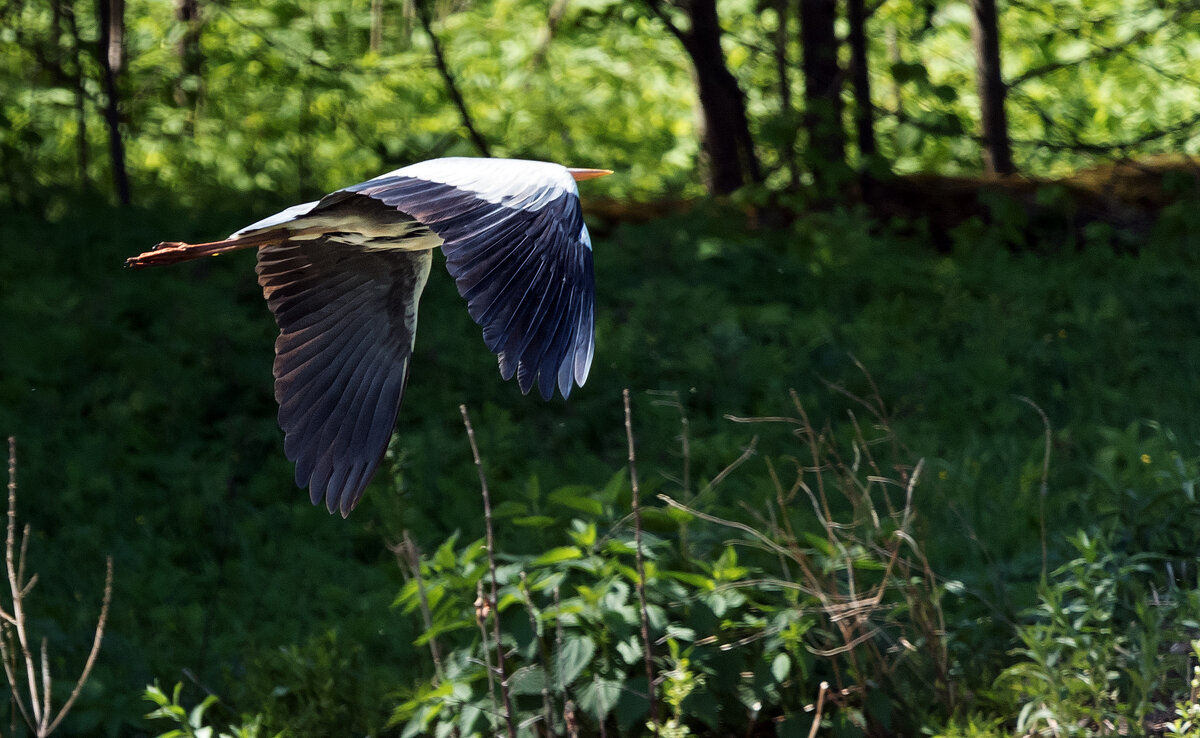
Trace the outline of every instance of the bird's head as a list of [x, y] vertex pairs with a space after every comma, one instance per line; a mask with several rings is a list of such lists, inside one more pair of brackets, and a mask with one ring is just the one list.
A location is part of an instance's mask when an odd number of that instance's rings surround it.
[[602, 169], [580, 168], [568, 168], [568, 171], [576, 182], [593, 179], [613, 174], [613, 170]]

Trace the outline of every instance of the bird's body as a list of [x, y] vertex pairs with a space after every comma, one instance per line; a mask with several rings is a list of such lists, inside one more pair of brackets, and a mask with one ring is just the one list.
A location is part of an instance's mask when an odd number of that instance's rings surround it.
[[274, 363], [275, 393], [287, 456], [296, 462], [296, 483], [309, 487], [312, 500], [347, 515], [360, 498], [386, 448], [404, 392], [416, 328], [418, 301], [430, 272], [433, 249], [442, 247], [450, 271], [473, 319], [482, 327], [485, 345], [497, 355], [503, 379], [516, 376], [523, 393], [536, 385], [547, 400], [556, 387], [564, 397], [585, 381], [592, 360], [594, 295], [591, 244], [579, 205], [576, 180], [602, 176], [607, 170], [570, 170], [555, 164], [515, 160], [454, 158], [433, 160], [405, 167], [260, 220], [221, 241], [204, 244], [165, 243], [126, 262], [132, 266], [164, 264], [246, 248], [258, 249], [257, 277], [280, 330]]

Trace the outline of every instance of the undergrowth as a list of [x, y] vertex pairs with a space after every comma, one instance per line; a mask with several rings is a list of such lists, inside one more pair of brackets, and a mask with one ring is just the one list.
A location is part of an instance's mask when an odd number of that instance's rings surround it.
[[[483, 533], [475, 474], [456, 407], [470, 406], [492, 489], [499, 574], [523, 565], [537, 576], [570, 575], [559, 588], [630, 582], [626, 482], [607, 483], [627, 461], [618, 395], [631, 387], [640, 463], [649, 607], [654, 634], [661, 726], [706, 730], [709, 722], [688, 723], [689, 707], [713, 693], [719, 721], [802, 730], [810, 714], [789, 711], [817, 704], [826, 680], [824, 716], [848, 726], [920, 721], [905, 706], [924, 698], [931, 731], [1013, 732], [1024, 705], [1062, 707], [1053, 724], [1099, 733], [1123, 711], [1130, 731], [1169, 722], [1185, 685], [1175, 651], [1192, 639], [1189, 591], [1195, 587], [1197, 385], [1200, 380], [1197, 231], [1187, 207], [1168, 213], [1139, 249], [1115, 253], [1099, 242], [1011, 251], [1001, 230], [973, 224], [953, 234], [950, 253], [933, 253], [918, 230], [873, 223], [854, 211], [814, 215], [785, 229], [757, 230], [719, 207], [639, 225], [595, 224], [598, 356], [588, 383], [566, 403], [540, 404], [495, 378], [495, 366], [447, 276], [436, 269], [425, 295], [409, 390], [387, 464], [348, 524], [334, 524], [294, 489], [274, 418], [270, 373], [273, 327], [253, 281], [252, 258], [226, 257], [150, 275], [119, 269], [124, 257], [165, 238], [200, 240], [229, 232], [262, 213], [116, 211], [83, 203], [52, 223], [12, 210], [1, 215], [0, 429], [21, 434], [27, 488], [53, 491], [54, 506], [29, 506], [51, 653], [85, 653], [94, 623], [78, 602], [94, 595], [94, 576], [71, 563], [113, 555], [117, 577], [103, 654], [62, 729], [65, 733], [144, 734], [143, 685], [183, 683], [179, 702], [198, 705], [212, 692], [223, 698], [203, 719], [231, 723], [262, 713], [266, 732], [330, 727], [320, 715], [352, 716], [358, 734], [399, 734], [408, 722], [386, 726], [396, 707], [420, 696], [428, 676], [411, 654], [424, 622], [389, 609], [404, 573], [384, 542], [437, 553], [456, 531], [455, 560]], [[800, 604], [814, 584], [848, 586], [861, 598], [888, 569], [814, 569], [811, 583], [793, 555], [837, 561], [803, 488], [786, 507], [809, 525], [785, 527], [767, 458], [786, 494], [803, 466], [786, 460], [806, 450], [790, 422], [735, 423], [723, 416], [796, 416], [790, 388], [852, 468], [855, 431], [844, 410], [856, 406], [870, 440], [876, 424], [843, 394], [823, 391], [822, 378], [843, 384], [851, 395], [889, 398], [888, 429], [914, 451], [898, 464], [912, 469], [923, 458], [908, 529], [932, 573], [909, 548], [898, 554], [942, 613], [944, 653], [899, 650], [827, 656], [855, 620], [832, 621]], [[1075, 638], [1044, 604], [1077, 602], [1075, 576], [1118, 579], [1108, 630], [1084, 622], [1117, 673], [1084, 699], [1067, 676], [1068, 697], [1037, 687], [1037, 674], [996, 682], [1009, 668], [1037, 660], [1028, 642]], [[764, 619], [797, 612], [795, 624], [727, 651], [666, 633], [675, 602], [686, 616], [724, 606], [716, 634], [751, 636]], [[936, 618], [909, 609], [904, 590], [890, 587], [867, 621], [910, 640]], [[558, 626], [549, 588], [501, 608], [505, 626], [552, 634]], [[877, 558], [901, 528], [883, 499], [872, 495], [881, 528], [857, 527], [847, 548]], [[1081, 532], [1114, 557], [1103, 573], [1061, 568], [1084, 555], [1072, 543]], [[1163, 668], [1153, 675], [1142, 615], [1126, 604], [1140, 599], [1157, 619]], [[634, 692], [643, 671], [616, 653], [598, 676]], [[578, 549], [597, 581], [569, 561], [530, 563], [560, 547]], [[735, 685], [745, 676], [764, 695], [755, 717]], [[598, 656], [552, 700], [562, 722], [566, 701]], [[780, 554], [751, 534], [698, 516], [745, 524], [784, 548]], [[596, 549], [575, 540], [574, 519], [596, 527]], [[474, 626], [446, 633], [445, 656], [460, 648]], [[518, 708], [545, 714], [540, 693], [517, 697]], [[583, 620], [566, 630], [611, 649]], [[419, 568], [431, 581], [447, 572], [426, 555]], [[880, 463], [880, 477], [904, 483], [906, 470]], [[828, 521], [860, 520], [849, 499]], [[873, 371], [877, 393], [855, 367], [851, 352]], [[522, 653], [513, 669], [556, 659]], [[715, 583], [710, 590], [661, 572], [675, 572]], [[734, 670], [712, 667], [723, 658], [753, 661]], [[722, 476], [757, 436], [754, 455]], [[777, 680], [771, 667], [813, 677]], [[621, 608], [632, 606], [636, 592], [612, 595]], [[597, 720], [571, 696], [577, 720]], [[1072, 663], [1066, 648], [1051, 667]]]
[[[426, 555], [407, 532], [390, 547], [407, 579], [393, 604], [424, 630], [414, 645], [427, 652], [425, 677], [412, 688], [398, 687], [389, 726], [400, 736], [664, 735], [888, 736], [893, 735], [1194, 735], [1197, 715], [1192, 641], [1200, 634], [1200, 593], [1173, 551], [1130, 551], [1127, 526], [1112, 524], [1077, 531], [1062, 542], [1073, 555], [1032, 582], [1037, 603], [992, 631], [996, 644], [1008, 643], [1007, 665], [998, 672], [967, 675], [971, 660], [957, 658], [973, 630], [961, 625], [979, 594], [934, 569], [925, 551], [925, 507], [932, 505], [927, 464], [900, 442], [878, 393], [865, 398], [831, 387], [845, 401], [844, 418], [815, 424], [795, 392], [788, 415], [727, 419], [757, 432], [727, 466], [688, 494], [657, 492], [661, 505], [630, 514], [638, 492], [635, 455], [601, 487], [567, 486], [547, 492], [535, 525], [554, 545], [536, 554], [513, 553], [482, 539], [462, 542], [456, 533]], [[1109, 482], [1138, 484], [1143, 494], [1170, 496], [1183, 519], [1193, 513], [1197, 460], [1163, 448], [1166, 469], [1147, 473], [1149, 451], [1117, 472], [1120, 445], [1101, 451]], [[692, 439], [685, 414], [680, 425], [677, 481], [690, 479]], [[276, 716], [263, 724], [298, 736], [297, 723]], [[1147, 450], [1175, 439], [1162, 433], [1136, 446]], [[514, 505], [503, 519], [528, 521], [528, 511]], [[150, 697], [165, 706], [161, 691]]]

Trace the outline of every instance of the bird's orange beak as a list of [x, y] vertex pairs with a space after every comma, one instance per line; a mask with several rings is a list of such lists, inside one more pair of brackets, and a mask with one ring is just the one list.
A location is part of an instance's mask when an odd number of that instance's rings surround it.
[[613, 170], [601, 169], [577, 168], [569, 168], [568, 170], [572, 177], [577, 181], [583, 181], [601, 177], [613, 174]]

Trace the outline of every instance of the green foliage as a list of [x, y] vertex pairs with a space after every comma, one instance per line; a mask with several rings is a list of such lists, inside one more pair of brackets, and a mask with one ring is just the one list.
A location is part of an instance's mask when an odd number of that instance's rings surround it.
[[[238, 191], [269, 203], [289, 203], [350, 184], [403, 164], [440, 155], [474, 155], [444, 86], [432, 64], [429, 40], [398, 5], [386, 7], [380, 19], [381, 47], [372, 50], [370, 2], [337, 7], [310, 0], [243, 6], [201, 4], [199, 47], [202, 77], [189, 77], [178, 52], [182, 30], [167, 5], [135, 0], [126, 4], [128, 65], [122, 101], [128, 164], [137, 194], [152, 202], [165, 193], [185, 205], [206, 205]], [[598, 188], [620, 196], [686, 188], [696, 148], [690, 116], [689, 78], [676, 42], [660, 33], [636, 32], [601, 8], [574, 3], [550, 36], [544, 5], [496, 1], [445, 14], [435, 25], [460, 89], [495, 155], [542, 159], [613, 168], [622, 174]], [[53, 197], [56, 186], [106, 183], [105, 132], [96, 102], [98, 65], [84, 53], [86, 167], [79, 160], [70, 79], [46, 80], [29, 72], [54, 73], [44, 68], [61, 54], [50, 5], [21, 3], [0, 38], [0, 144], [6, 177], [0, 180], [0, 202], [32, 202], [36, 196]], [[90, 11], [79, 8], [80, 33], [86, 44], [97, 32]]]
[[[730, 466], [727, 481], [758, 492], [740, 495], [747, 511], [726, 519], [673, 501], [666, 510], [648, 509], [655, 533], [644, 532], [646, 617], [651, 645], [659, 731], [667, 735], [746, 733], [774, 721], [800, 716], [829, 680], [841, 697], [823, 717], [854, 731], [911, 729], [931, 710], [926, 684], [941, 684], [936, 699], [952, 704], [940, 601], [949, 586], [937, 584], [911, 527], [916, 511], [910, 506], [920, 467], [885, 465], [903, 470], [896, 480], [882, 476], [871, 447], [892, 443], [882, 414], [874, 418], [884, 429], [870, 438], [857, 426], [848, 440], [811, 426], [801, 406], [793, 418], [762, 420], [797, 428], [803, 464], [788, 456], [762, 465], [750, 479]], [[622, 471], [600, 491], [567, 486], [551, 492], [539, 518], [544, 547], [566, 537], [540, 556], [497, 552], [498, 607], [508, 696], [503, 699], [496, 644], [491, 643], [488, 565], [481, 540], [457, 550], [454, 536], [424, 562], [396, 599], [408, 614], [421, 612], [427, 628], [417, 643], [431, 649], [433, 676], [397, 708], [392, 720], [405, 725], [403, 735], [478, 735], [502, 731], [504, 704], [513, 704], [515, 722], [525, 729], [562, 731], [566, 722], [621, 734], [638, 734], [648, 717], [638, 575], [634, 566], [635, 541], [626, 512], [630, 494]], [[777, 464], [795, 468], [796, 481], [781, 487]], [[712, 484], [699, 497], [712, 499]]]
[[1139, 586], [1149, 575], [1152, 556], [1112, 553], [1105, 541], [1080, 532], [1072, 541], [1080, 556], [1054, 572], [1051, 580], [1039, 587], [1040, 603], [1033, 613], [1033, 621], [1016, 629], [1023, 646], [1015, 652], [1021, 661], [1002, 672], [997, 685], [1014, 693], [1024, 705], [1016, 722], [1020, 733], [1035, 732], [1060, 726], [1069, 734], [1090, 735], [1105, 733], [1106, 727], [1129, 720], [1140, 726], [1152, 705], [1165, 670], [1159, 654], [1164, 614], [1150, 605], [1144, 586]]
[[235, 703], [255, 705], [256, 717], [266, 731], [297, 736], [334, 735], [344, 733], [367, 736], [381, 735], [387, 719], [387, 702], [399, 673], [395, 664], [378, 663], [362, 643], [331, 630], [298, 644], [290, 644], [258, 653], [249, 663], [241, 679], [230, 679], [237, 686], [230, 690]]
[[[0, 431], [21, 437], [25, 479], [54, 503], [29, 505], [48, 651], [73, 667], [88, 650], [95, 571], [78, 563], [113, 552], [118, 579], [100, 663], [63, 728], [68, 734], [142, 733], [140, 687], [184, 669], [229, 696], [249, 731], [382, 733], [389, 711], [406, 725], [485, 730], [494, 720], [473, 604], [483, 570], [478, 544], [459, 545], [481, 535], [473, 473], [455, 408], [471, 406], [497, 490], [504, 620], [522, 715], [543, 715], [545, 687], [562, 722], [568, 697], [580, 721], [637, 731], [646, 719], [623, 475], [618, 392], [633, 388], [647, 498], [660, 491], [705, 514], [746, 524], [786, 551], [772, 556], [720, 526], [668, 507], [646, 509], [651, 601], [664, 729], [698, 733], [775, 718], [781, 733], [805, 734], [820, 678], [851, 691], [822, 728], [852, 735], [930, 716], [947, 734], [992, 735], [1054, 714], [1082, 731], [1188, 697], [1150, 658], [1194, 618], [1197, 418], [1200, 232], [1193, 197], [1170, 204], [1145, 232], [1048, 222], [1006, 197], [984, 198], [988, 220], [968, 219], [932, 254], [926, 224], [873, 223], [860, 212], [834, 209], [774, 230], [750, 225], [739, 211], [703, 202], [692, 213], [636, 225], [596, 222], [599, 351], [589, 384], [566, 403], [537, 404], [503, 384], [451, 284], [435, 275], [426, 296], [408, 400], [384, 471], [349, 524], [334, 524], [292, 487], [270, 396], [271, 326], [245, 255], [145, 275], [119, 270], [123, 258], [164, 238], [206, 240], [297, 201], [430, 155], [474, 154], [432, 62], [429, 40], [394, 2], [333, 4], [318, 0], [201, 4], [200, 71], [185, 69], [171, 3], [128, 0], [120, 114], [138, 210], [102, 208], [110, 180], [94, 6], [32, 0], [0, 5]], [[693, 81], [679, 43], [632, 2], [573, 0], [555, 25], [542, 2], [488, 0], [438, 5], [434, 26], [471, 113], [496, 153], [618, 169], [588, 191], [623, 199], [697, 194]], [[1196, 6], [1147, 0], [1002, 2], [1008, 104], [1019, 167], [1052, 176], [1107, 154], [1196, 153]], [[848, 498], [828, 519], [853, 523], [832, 536], [805, 509], [786, 521], [771, 472], [760, 466], [710, 484], [750, 441], [724, 414], [775, 416], [795, 386], [801, 406], [835, 419], [863, 409], [815, 390], [823, 379], [896, 404], [889, 425], [927, 460], [912, 528], [933, 576], [899, 577], [879, 555], [904, 528]], [[976, 172], [980, 153], [967, 4], [893, 0], [878, 5], [867, 26], [881, 171]], [[758, 204], [792, 183], [803, 79], [788, 66], [787, 109], [776, 60], [799, 59], [795, 18], [780, 18], [776, 3], [721, 2], [728, 65], [744, 89], [768, 184], [737, 201]], [[388, 611], [399, 575], [384, 544], [406, 530], [435, 555], [422, 564], [434, 619], [428, 630]], [[176, 694], [153, 700], [180, 735], [203, 734], [218, 705], [205, 697], [189, 712]], [[855, 603], [854, 594], [888, 585], [863, 621], [835, 620], [812, 591]], [[445, 641], [444, 674], [430, 686], [411, 659], [413, 642]], [[791, 425], [759, 424], [755, 430], [785, 482]], [[1072, 221], [1062, 188], [1046, 186], [1035, 202]], [[1194, 176], [1181, 170], [1163, 184], [1175, 196], [1195, 192]], [[1053, 429], [1047, 450], [1038, 417], [1012, 395], [1033, 398]], [[1181, 599], [1177, 609], [1147, 607], [1157, 592]], [[938, 611], [945, 615], [945, 653], [934, 648]], [[853, 437], [849, 419], [821, 442]], [[862, 649], [837, 650], [871, 629]]]
[[[194, 50], [184, 51], [190, 38], [168, 4], [131, 0], [125, 4], [125, 65], [120, 78], [122, 128], [135, 197], [148, 204], [167, 198], [189, 205], [220, 203], [233, 192], [280, 205], [345, 186], [404, 163], [445, 154], [476, 154], [432, 60], [430, 41], [402, 4], [358, 2], [338, 5], [319, 0], [274, 0], [249, 6], [201, 3]], [[637, 3], [573, 2], [548, 12], [547, 2], [488, 0], [436, 6], [435, 29], [471, 116], [495, 154], [610, 167], [619, 173], [594, 189], [620, 198], [699, 192], [695, 84], [679, 42]], [[1107, 156], [1200, 152], [1196, 109], [1197, 11], [1194, 4], [1131, 0], [1058, 0], [1050, 3], [1003, 3], [1001, 22], [1005, 75], [1010, 84], [1008, 111], [1018, 167], [1033, 175], [1057, 175]], [[0, 203], [60, 204], [63, 190], [111, 190], [95, 10], [40, 1], [8, 4], [0, 14]], [[981, 166], [969, 6], [963, 3], [899, 0], [881, 5], [866, 25], [879, 157], [858, 164], [880, 171], [976, 172]], [[803, 90], [796, 14], [781, 18], [775, 3], [721, 2], [727, 63], [743, 90], [769, 188], [788, 189], [799, 153]]]
[[227, 730], [215, 728], [208, 719], [208, 713], [211, 708], [220, 704], [218, 698], [214, 695], [207, 696], [197, 705], [189, 710], [180, 703], [181, 684], [177, 683], [170, 697], [155, 684], [145, 689], [144, 698], [156, 705], [156, 709], [146, 715], [147, 719], [168, 721], [178, 726], [166, 732], [158, 734], [157, 738], [259, 738], [265, 734], [262, 730], [261, 717], [256, 717], [239, 726], [230, 726]]
[[[623, 482], [608, 484], [625, 458], [619, 391], [632, 387], [645, 499], [659, 492], [726, 519], [747, 520], [741, 504], [772, 497], [773, 488], [761, 469], [706, 487], [747, 444], [749, 433], [723, 416], [776, 416], [793, 386], [813, 416], [841, 418], [862, 408], [819, 391], [824, 377], [865, 398], [875, 393], [849, 356], [871, 368], [878, 393], [895, 405], [890, 425], [926, 462], [914, 522], [933, 570], [962, 587], [943, 596], [951, 683], [982, 695], [1014, 660], [1012, 617], [1036, 604], [1044, 523], [1047, 572], [1078, 556], [1064, 541], [1075, 529], [1097, 529], [1113, 553], [1159, 552], [1181, 589], [1196, 579], [1189, 530], [1197, 512], [1189, 494], [1200, 430], [1191, 398], [1200, 378], [1194, 342], [1200, 235], [1187, 208], [1169, 211], [1137, 252], [1116, 253], [1100, 241], [1063, 252], [1049, 235], [1028, 252], [1009, 253], [1004, 234], [969, 221], [948, 253], [931, 253], [921, 232], [872, 223], [857, 210], [813, 215], [781, 230], [756, 229], [720, 205], [636, 226], [595, 223], [599, 353], [588, 384], [565, 403], [532, 401], [501, 381], [450, 281], [436, 269], [425, 297], [409, 392], [387, 465], [348, 524], [334, 523], [294, 488], [274, 418], [269, 369], [274, 328], [253, 282], [251, 257], [232, 255], [172, 270], [136, 273], [118, 268], [123, 258], [163, 238], [203, 239], [254, 220], [263, 204], [246, 202], [246, 211], [112, 210], [80, 201], [50, 221], [17, 209], [0, 213], [0, 428], [17, 433], [23, 452], [22, 484], [54, 494], [27, 506], [50, 650], [75, 666], [87, 649], [95, 569], [78, 564], [112, 552], [117, 575], [110, 622], [96, 672], [62, 730], [76, 734], [145, 731], [138, 702], [143, 686], [186, 668], [248, 715], [267, 712], [275, 687], [305, 688], [323, 674], [341, 680], [322, 700], [352, 691], [411, 690], [419, 678], [411, 645], [422, 628], [388, 610], [400, 578], [384, 542], [409, 529], [423, 549], [434, 552], [457, 529], [465, 541], [482, 536], [475, 477], [456, 406], [470, 405], [496, 497], [500, 548], [517, 562], [548, 556], [537, 568], [570, 568], [627, 508]], [[661, 570], [716, 577], [681, 565], [703, 553], [717, 563], [730, 533], [647, 509]], [[768, 568], [757, 553], [742, 550], [719, 569], [733, 583]], [[702, 653], [686, 655], [705, 688], [744, 705], [734, 688], [713, 679]], [[1042, 492], [1043, 427], [1036, 414], [1012, 394], [1033, 398], [1052, 424], [1050, 471]], [[778, 456], [791, 426], [755, 425], [761, 447]], [[830, 629], [797, 621], [789, 643], [808, 643]], [[771, 657], [747, 670], [767, 686], [782, 646], [771, 646]], [[613, 697], [606, 682], [577, 711], [591, 716]], [[464, 615], [448, 637], [472, 638], [476, 627]], [[688, 418], [689, 463], [681, 460], [681, 411]], [[504, 618], [527, 622], [523, 601], [505, 605]], [[363, 652], [388, 672], [355, 671]], [[787, 655], [793, 670], [807, 658], [795, 644]], [[814, 696], [809, 692], [781, 693], [794, 706]], [[724, 603], [738, 617], [752, 605]]]

